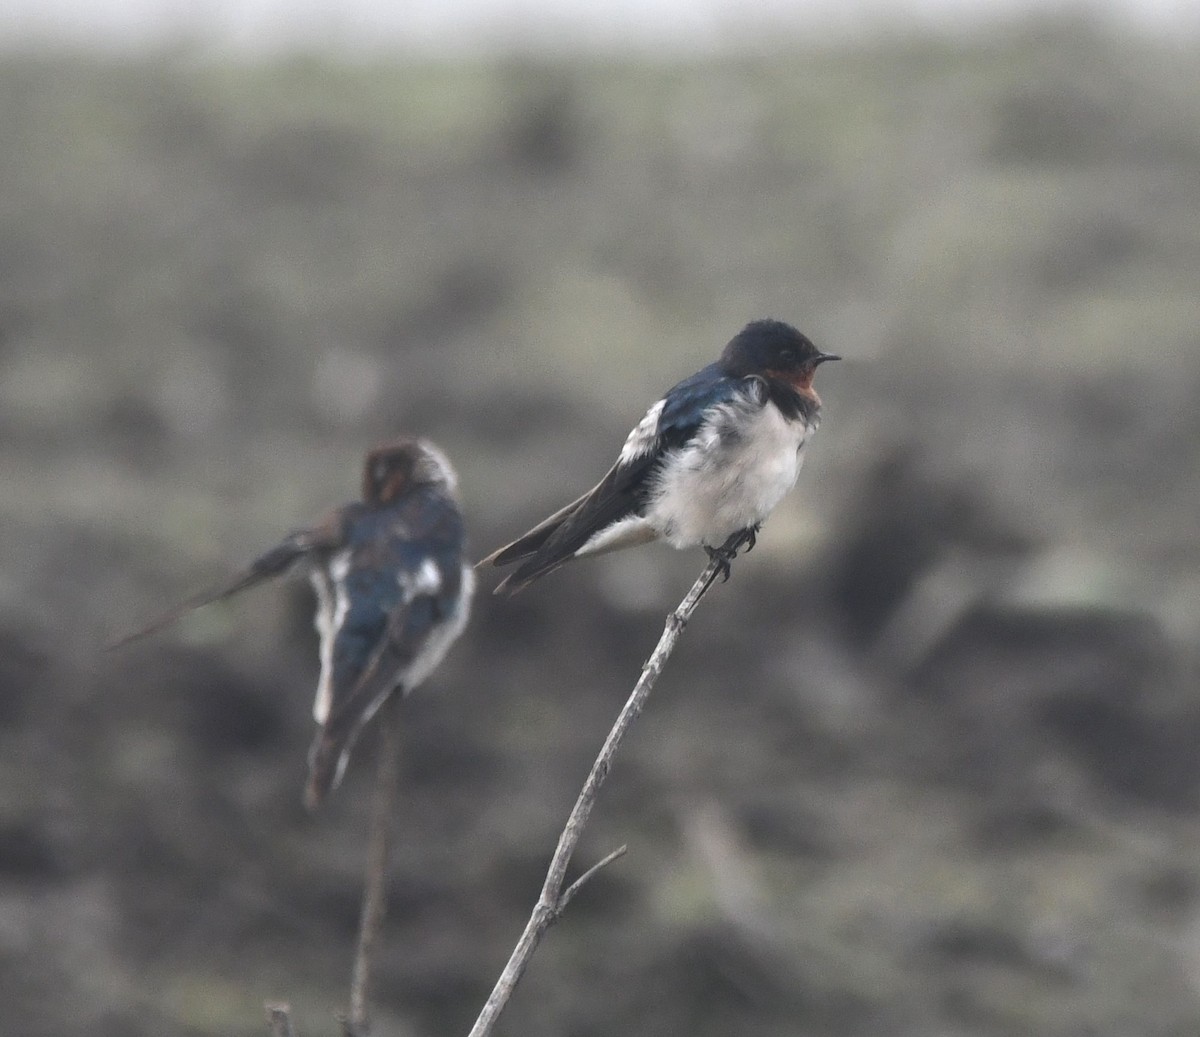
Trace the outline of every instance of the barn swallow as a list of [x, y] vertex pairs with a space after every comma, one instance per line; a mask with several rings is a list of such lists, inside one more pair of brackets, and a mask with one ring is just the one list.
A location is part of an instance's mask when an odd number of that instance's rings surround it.
[[501, 566], [520, 563], [496, 588], [496, 593], [514, 593], [573, 559], [661, 539], [676, 548], [703, 547], [728, 577], [729, 563], [743, 545], [750, 549], [765, 518], [797, 480], [807, 442], [819, 426], [821, 402], [812, 384], [817, 366], [840, 357], [819, 351], [807, 337], [786, 322], [759, 319], [746, 325], [726, 346], [717, 361], [674, 386], [648, 410], [628, 436], [615, 464], [595, 487], [480, 563]]
[[338, 507], [316, 526], [292, 533], [222, 585], [191, 598], [142, 629], [116, 643], [120, 645], [155, 632], [191, 610], [222, 599], [296, 567], [306, 569], [317, 598], [315, 625], [320, 637], [320, 672], [313, 713], [319, 730], [311, 748], [305, 803], [314, 809], [340, 781], [354, 743], [364, 726], [392, 694], [406, 695], [434, 670], [466, 625], [474, 586], [473, 568], [465, 561], [464, 525], [456, 494], [457, 476], [445, 456], [428, 441], [406, 437], [368, 452], [363, 469], [362, 499]]

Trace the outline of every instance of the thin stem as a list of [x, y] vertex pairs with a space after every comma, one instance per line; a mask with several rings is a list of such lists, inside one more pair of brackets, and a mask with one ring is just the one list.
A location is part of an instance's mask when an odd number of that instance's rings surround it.
[[557, 907], [557, 911], [560, 915], [575, 896], [598, 872], [626, 854], [628, 846], [622, 845], [593, 865], [578, 878], [561, 894]]
[[366, 1037], [369, 1031], [369, 1006], [370, 977], [376, 948], [385, 917], [388, 872], [399, 764], [400, 744], [398, 696], [392, 696], [381, 709], [379, 719], [379, 755], [376, 781], [373, 796], [363, 900], [357, 946], [352, 975], [349, 1013], [342, 1023], [346, 1037]]
[[470, 1032], [470, 1037], [487, 1037], [492, 1031], [546, 930], [553, 924], [582, 884], [601, 868], [619, 857], [624, 849], [611, 854], [588, 871], [564, 893], [566, 872], [617, 749], [630, 725], [639, 716], [652, 689], [697, 605], [719, 574], [728, 571], [728, 559], [713, 557], [678, 607], [668, 616], [658, 644], [644, 666], [638, 681], [610, 731], [591, 769], [560, 836], [541, 893], [528, 922], [495, 986]]

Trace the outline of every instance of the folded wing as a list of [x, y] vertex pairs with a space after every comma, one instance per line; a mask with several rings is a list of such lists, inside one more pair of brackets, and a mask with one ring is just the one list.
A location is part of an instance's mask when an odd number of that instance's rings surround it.
[[461, 526], [456, 526], [457, 535], [441, 543], [407, 541], [403, 528], [387, 539], [369, 539], [360, 550], [334, 555], [327, 570], [316, 578], [329, 580], [334, 614], [323, 630], [322, 673], [315, 713], [321, 726], [309, 753], [309, 779], [305, 794], [306, 803], [313, 809], [339, 783], [358, 735], [392, 693], [406, 694], [432, 671], [465, 624], [470, 588], [465, 585], [461, 553]]
[[[656, 403], [630, 433], [616, 462], [595, 487], [480, 563], [501, 566], [517, 562], [521, 563], [496, 589], [496, 593], [514, 593], [572, 559], [599, 534], [634, 516], [640, 515], [654, 473], [668, 452], [685, 444], [703, 423], [708, 409], [735, 396], [740, 380], [723, 377], [714, 364], [675, 386], [664, 398]], [[647, 539], [646, 535], [633, 534], [629, 543]]]

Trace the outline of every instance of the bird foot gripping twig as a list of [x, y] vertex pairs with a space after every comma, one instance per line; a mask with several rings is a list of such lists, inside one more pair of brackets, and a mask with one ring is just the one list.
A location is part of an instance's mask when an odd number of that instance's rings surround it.
[[752, 526], [734, 533], [719, 547], [714, 548], [706, 546], [704, 548], [711, 562], [715, 564], [716, 568], [709, 585], [719, 576], [722, 582], [727, 582], [731, 574], [731, 563], [744, 546], [747, 553], [753, 549], [757, 541], [758, 526]]
[[[566, 871], [617, 749], [628, 728], [641, 712], [650, 692], [694, 610], [723, 568], [728, 572], [728, 561], [711, 556], [710, 561], [677, 608], [669, 614], [657, 645], [644, 666], [637, 683], [604, 742], [564, 827], [549, 866], [541, 894], [526, 926], [470, 1033], [470, 1037], [489, 1037], [546, 930], [556, 921], [579, 890], [602, 869], [623, 855], [627, 848], [623, 846], [596, 863], [564, 890]], [[746, 540], [743, 532], [733, 550], [734, 554]]]
[[709, 555], [710, 561], [715, 564], [714, 580], [719, 576], [722, 582], [727, 582], [731, 573], [731, 562], [734, 556], [725, 547], [715, 548], [705, 547], [705, 551]]

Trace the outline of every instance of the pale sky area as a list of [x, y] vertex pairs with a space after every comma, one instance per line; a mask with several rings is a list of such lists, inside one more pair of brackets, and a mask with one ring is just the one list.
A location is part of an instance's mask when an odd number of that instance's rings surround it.
[[437, 51], [573, 47], [615, 49], [636, 46], [682, 50], [748, 45], [787, 30], [823, 36], [924, 28], [952, 30], [977, 27], [1027, 12], [1079, 12], [1151, 33], [1169, 35], [1200, 32], [1200, 3], [1195, 0], [806, 0], [610, 0], [606, 2], [566, 3], [561, 0], [86, 0], [3, 0], [0, 4], [0, 41], [10, 46], [49, 43], [115, 48], [192, 44], [251, 51], [337, 45], [354, 49], [398, 48]]

